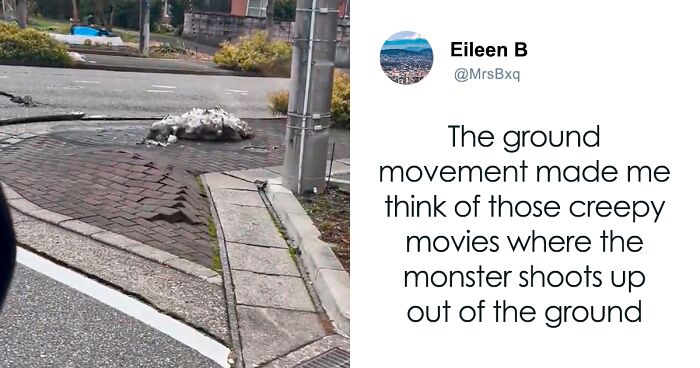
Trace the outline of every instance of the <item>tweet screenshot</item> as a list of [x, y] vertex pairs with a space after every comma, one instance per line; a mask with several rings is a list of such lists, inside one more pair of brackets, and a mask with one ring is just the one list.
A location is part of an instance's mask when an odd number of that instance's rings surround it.
[[352, 273], [353, 363], [363, 367], [535, 367], [696, 366], [700, 361], [692, 351], [699, 341], [693, 332], [699, 325], [696, 263], [699, 255], [694, 227], [697, 204], [694, 138], [698, 119], [695, 66], [700, 54], [689, 45], [696, 44], [698, 7], [687, 4], [508, 2], [451, 2], [438, 5], [415, 1], [355, 2], [356, 24], [368, 24], [353, 33], [353, 73], [354, 95], [352, 237], [354, 263]]
[[0, 0], [0, 368], [72, 367], [215, 368], [516, 368], [700, 368], [700, 153], [700, 3], [691, 1], [341, 0]]

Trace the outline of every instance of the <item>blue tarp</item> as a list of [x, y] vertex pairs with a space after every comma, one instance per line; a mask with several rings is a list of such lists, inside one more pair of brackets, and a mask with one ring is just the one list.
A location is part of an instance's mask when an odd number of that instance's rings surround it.
[[113, 37], [113, 34], [106, 30], [93, 27], [89, 26], [77, 25], [71, 26], [71, 34], [81, 36], [102, 36]]

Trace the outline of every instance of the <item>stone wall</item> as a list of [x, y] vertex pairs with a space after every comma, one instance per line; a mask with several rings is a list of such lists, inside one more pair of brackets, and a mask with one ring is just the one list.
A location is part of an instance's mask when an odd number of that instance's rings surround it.
[[[255, 17], [243, 17], [220, 13], [202, 12], [186, 13], [183, 28], [183, 37], [192, 39], [196, 38], [198, 42], [215, 46], [223, 42], [234, 42], [242, 36], [248, 35], [257, 30], [266, 30], [266, 19]], [[338, 38], [336, 64], [340, 67], [349, 68], [350, 28], [349, 24], [338, 24]], [[278, 40], [292, 43], [294, 22], [275, 21], [273, 31], [273, 37]]]

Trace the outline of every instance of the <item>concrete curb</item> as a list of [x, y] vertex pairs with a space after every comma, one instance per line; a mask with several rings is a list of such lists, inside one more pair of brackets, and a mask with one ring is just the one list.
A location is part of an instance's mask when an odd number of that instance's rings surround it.
[[212, 76], [227, 76], [250, 77], [289, 78], [284, 76], [264, 75], [259, 73], [249, 72], [242, 72], [224, 69], [216, 70], [195, 70], [185, 69], [163, 68], [154, 68], [117, 65], [92, 64], [90, 63], [76, 62], [70, 65], [59, 66], [49, 65], [41, 65], [34, 63], [0, 62], [0, 65], [39, 67], [69, 69], [97, 70], [123, 72], [153, 73], [189, 75]]
[[162, 68], [154, 68], [116, 65], [94, 64], [77, 62], [67, 68], [94, 70], [112, 71], [123, 72], [152, 73], [190, 75], [213, 76], [227, 76], [250, 77], [266, 77], [264, 75], [257, 73], [230, 71], [232, 70], [194, 70], [184, 69]]
[[340, 332], [350, 336], [350, 280], [349, 275], [335, 255], [330, 245], [319, 239], [320, 233], [293, 193], [281, 185], [281, 180], [272, 179], [267, 181], [266, 192], [273, 208], [280, 218], [288, 233], [299, 250], [304, 264], [323, 307]]
[[69, 52], [75, 52], [83, 54], [93, 55], [114, 56], [139, 57], [141, 56], [132, 52], [127, 50], [109, 49], [98, 49], [87, 47], [82, 47], [75, 45], [68, 45]]
[[211, 187], [207, 180], [207, 175], [200, 175], [207, 195], [207, 198], [214, 222], [216, 228], [217, 240], [222, 267], [223, 286], [229, 326], [229, 332], [233, 347], [231, 355], [229, 357], [229, 363], [232, 368], [243, 368], [244, 364], [242, 356], [242, 339], [240, 332], [238, 313], [236, 307], [237, 303], [232, 279], [230, 262], [225, 240], [223, 229], [216, 206], [211, 191]]
[[25, 199], [18, 193], [1, 181], [0, 184], [10, 206], [22, 213], [29, 216], [49, 223], [108, 245], [131, 253], [167, 266], [187, 274], [217, 285], [222, 285], [222, 277], [214, 271], [195, 263], [121, 235], [99, 228], [74, 218], [44, 209]]

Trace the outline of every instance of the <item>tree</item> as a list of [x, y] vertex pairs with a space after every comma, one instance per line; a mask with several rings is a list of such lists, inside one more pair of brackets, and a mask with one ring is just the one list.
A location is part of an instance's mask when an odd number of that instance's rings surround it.
[[72, 15], [73, 19], [75, 22], [79, 22], [79, 14], [77, 0], [72, 0]]
[[274, 18], [278, 20], [291, 21], [295, 20], [296, 10], [296, 0], [277, 0], [275, 4], [274, 11]]
[[266, 15], [266, 22], [267, 40], [270, 41], [273, 39], [274, 16], [275, 1], [276, 0], [268, 0], [267, 4]]
[[27, 0], [17, 0], [17, 16], [19, 27], [22, 29], [26, 28], [27, 24], [27, 13], [28, 7]]

